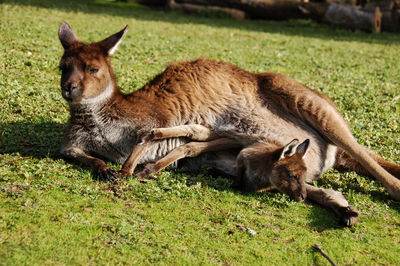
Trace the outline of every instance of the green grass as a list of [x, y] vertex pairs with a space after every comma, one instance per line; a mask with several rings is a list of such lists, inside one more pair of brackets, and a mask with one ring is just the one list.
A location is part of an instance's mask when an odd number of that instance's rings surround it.
[[[108, 1], [6, 1], [0, 3], [0, 264], [9, 265], [34, 264], [126, 264], [130, 263], [201, 264], [289, 264], [304, 265], [329, 263], [319, 254], [312, 250], [312, 245], [319, 244], [337, 264], [398, 264], [400, 251], [400, 203], [392, 200], [378, 182], [350, 173], [327, 172], [316, 184], [342, 191], [351, 204], [361, 211], [360, 222], [353, 228], [342, 228], [332, 212], [312, 203], [296, 203], [279, 193], [246, 194], [230, 189], [231, 181], [223, 178], [212, 178], [206, 174], [195, 176], [179, 171], [163, 171], [160, 176], [143, 183], [132, 179], [115, 186], [93, 180], [89, 169], [63, 161], [58, 152], [69, 113], [67, 104], [61, 97], [57, 67], [62, 51], [57, 35], [58, 26], [64, 21], [69, 22], [83, 41], [100, 40], [130, 24], [129, 31], [112, 61], [120, 85], [126, 93], [138, 89], [172, 62], [201, 56], [228, 61], [248, 70], [257, 72], [268, 71], [284, 73], [331, 97], [350, 125], [359, 142], [375, 151], [390, 161], [400, 164], [400, 65], [398, 59], [400, 52], [400, 35], [384, 33], [380, 34], [353, 33], [306, 21], [273, 22], [259, 21], [237, 21], [212, 15], [190, 17], [177, 12], [152, 11], [134, 4], [126, 6]], [[241, 225], [257, 231], [256, 237], [240, 230]]]

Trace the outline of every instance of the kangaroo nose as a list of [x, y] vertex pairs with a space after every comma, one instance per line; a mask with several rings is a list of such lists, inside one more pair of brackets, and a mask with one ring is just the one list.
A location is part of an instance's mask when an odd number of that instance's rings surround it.
[[75, 83], [69, 83], [67, 86], [67, 90], [71, 93], [78, 88], [78, 85]]
[[71, 83], [67, 83], [65, 87], [63, 88], [62, 93], [63, 97], [68, 100], [72, 99], [75, 94], [76, 96], [76, 92], [79, 87], [77, 83], [73, 82], [69, 82]]

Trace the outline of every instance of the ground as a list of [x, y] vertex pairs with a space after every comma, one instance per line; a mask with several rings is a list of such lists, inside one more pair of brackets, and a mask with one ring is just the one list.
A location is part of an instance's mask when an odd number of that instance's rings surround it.
[[[152, 11], [137, 5], [102, 1], [17, 1], [2, 0], [0, 6], [0, 244], [0, 263], [6, 265], [35, 264], [151, 264], [155, 263], [172, 264], [328, 264], [327, 260], [311, 248], [316, 243], [338, 264], [398, 264], [400, 249], [400, 203], [392, 200], [378, 182], [355, 174], [329, 171], [315, 185], [340, 190], [361, 213], [360, 222], [352, 228], [343, 228], [332, 212], [311, 202], [298, 203], [279, 193], [267, 192], [256, 194], [242, 193], [231, 188], [232, 181], [224, 178], [213, 178], [205, 172], [200, 175], [190, 175], [181, 170], [167, 170], [145, 182], [129, 179], [116, 186], [92, 179], [91, 170], [65, 161], [58, 153], [69, 114], [68, 107], [60, 93], [58, 63], [63, 51], [57, 36], [58, 25], [67, 20], [83, 41], [100, 40], [129, 24], [129, 31], [111, 61], [124, 93], [137, 90], [173, 61], [204, 57], [231, 62], [247, 70], [257, 72], [271, 71], [286, 74], [331, 97], [349, 124], [358, 141], [393, 163], [400, 164], [400, 65], [397, 57], [400, 53], [400, 35], [391, 33], [373, 34], [346, 31], [308, 21], [268, 22], [264, 21], [237, 21], [212, 13], [190, 16], [177, 12]], [[256, 235], [243, 231], [244, 226], [254, 230]], [[119, 165], [108, 164], [119, 170]]]

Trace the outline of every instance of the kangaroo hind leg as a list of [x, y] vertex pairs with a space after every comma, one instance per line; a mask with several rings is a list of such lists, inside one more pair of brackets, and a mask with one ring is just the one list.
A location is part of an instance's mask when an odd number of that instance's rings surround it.
[[[363, 165], [356, 161], [350, 154], [343, 150], [339, 148], [336, 155], [336, 159], [335, 163], [333, 167], [338, 170], [352, 170], [361, 175], [367, 176], [371, 176], [371, 175]], [[392, 163], [388, 162], [379, 156], [370, 151], [366, 149], [367, 153], [380, 165], [387, 171], [391, 174], [398, 179], [400, 179], [400, 166]]]

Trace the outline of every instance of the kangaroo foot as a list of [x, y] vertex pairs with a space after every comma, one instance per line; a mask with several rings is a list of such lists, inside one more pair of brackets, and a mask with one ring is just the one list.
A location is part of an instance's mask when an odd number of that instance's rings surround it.
[[150, 163], [148, 164], [147, 164], [145, 168], [140, 171], [136, 173], [135, 174], [136, 177], [140, 179], [146, 178], [146, 177], [155, 172], [156, 172], [154, 167], [155, 165], [154, 163]]
[[400, 200], [400, 182], [399, 180], [395, 180], [391, 185], [384, 185], [387, 189], [389, 194], [392, 198], [396, 200]]
[[359, 219], [359, 212], [353, 207], [349, 205], [349, 206], [341, 208], [339, 212], [340, 212], [340, 219], [341, 223], [348, 227], [352, 227]]

